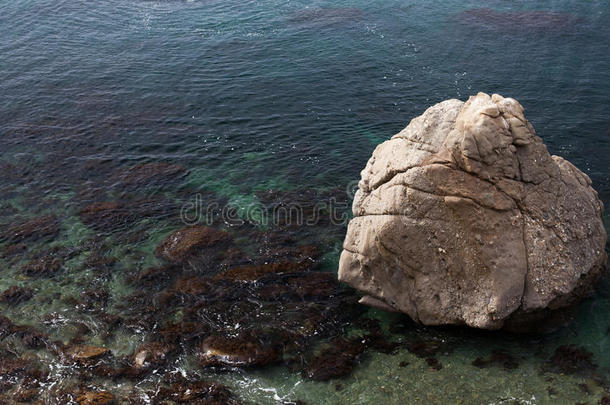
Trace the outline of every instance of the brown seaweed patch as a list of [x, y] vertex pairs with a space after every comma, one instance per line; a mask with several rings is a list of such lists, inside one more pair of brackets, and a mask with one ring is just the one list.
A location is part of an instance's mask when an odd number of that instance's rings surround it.
[[97, 270], [103, 270], [111, 268], [118, 262], [118, 258], [111, 256], [105, 256], [99, 252], [95, 251], [88, 255], [83, 264], [87, 268], [91, 268]]
[[483, 25], [513, 30], [525, 29], [548, 30], [560, 30], [571, 29], [577, 23], [581, 22], [581, 18], [572, 14], [547, 11], [498, 11], [487, 8], [477, 8], [458, 13], [459, 20], [469, 24]]
[[177, 346], [170, 344], [159, 342], [151, 342], [143, 344], [138, 348], [133, 356], [133, 363], [136, 368], [146, 368], [163, 365], [171, 355], [177, 352]]
[[10, 319], [2, 315], [0, 315], [0, 339], [4, 339], [5, 338], [13, 333], [14, 333], [16, 326]]
[[472, 365], [479, 368], [484, 368], [493, 365], [498, 365], [502, 367], [507, 370], [513, 370], [519, 367], [519, 363], [518, 359], [506, 351], [499, 349], [494, 349], [489, 356], [485, 358], [479, 357], [472, 362]]
[[141, 287], [153, 287], [165, 284], [181, 273], [181, 267], [172, 264], [163, 266], [145, 268], [137, 274], [128, 276], [127, 280], [130, 284]]
[[80, 302], [77, 304], [76, 308], [84, 311], [103, 310], [108, 304], [110, 297], [110, 293], [107, 289], [103, 288], [91, 289], [83, 291], [79, 294], [80, 298]]
[[434, 356], [440, 351], [445, 349], [446, 347], [444, 343], [434, 340], [418, 340], [413, 342], [408, 345], [408, 350], [412, 353], [421, 358], [425, 358], [429, 357]]
[[136, 220], [136, 218], [129, 210], [125, 208], [123, 204], [118, 202], [97, 202], [87, 206], [80, 211], [80, 217], [82, 222], [96, 230], [106, 231], [110, 231], [124, 228], [128, 225]]
[[165, 183], [179, 179], [188, 174], [187, 169], [182, 166], [165, 162], [151, 162], [138, 164], [127, 169], [119, 169], [114, 175], [114, 180], [120, 183], [121, 186], [135, 186], [156, 185]]
[[338, 292], [338, 286], [336, 280], [335, 275], [331, 273], [319, 272], [311, 272], [307, 273], [303, 273], [295, 277], [291, 277], [287, 280], [288, 284], [299, 297], [306, 298], [327, 297], [332, 296]]
[[39, 389], [34, 388], [28, 389], [23, 387], [19, 387], [13, 394], [14, 399], [19, 403], [24, 403], [33, 402], [39, 395]]
[[20, 165], [16, 165], [5, 161], [0, 161], [0, 173], [2, 173], [0, 180], [2, 183], [6, 182], [10, 184], [24, 184], [32, 179], [31, 171], [28, 167]]
[[52, 255], [48, 255], [40, 258], [29, 261], [22, 269], [22, 273], [27, 276], [32, 277], [52, 277], [61, 270], [63, 265], [63, 261], [60, 257], [56, 257]]
[[239, 405], [240, 403], [226, 386], [215, 382], [203, 381], [197, 381], [193, 382], [187, 381], [182, 381], [171, 385], [168, 387], [163, 387], [156, 393], [151, 393], [154, 403], [161, 403], [161, 401], [172, 401], [176, 403], [219, 405]]
[[182, 263], [198, 255], [211, 248], [216, 248], [228, 244], [232, 239], [230, 235], [225, 231], [204, 226], [195, 226], [176, 231], [167, 236], [157, 247], [154, 252], [157, 257], [175, 263]]
[[0, 340], [12, 335], [18, 337], [26, 347], [34, 349], [43, 347], [46, 344], [48, 336], [36, 330], [34, 327], [26, 325], [19, 325], [15, 324], [7, 317], [0, 315]]
[[[17, 402], [27, 402], [36, 398], [39, 394], [42, 382], [48, 380], [48, 373], [44, 372], [38, 368], [37, 362], [20, 357], [7, 350], [0, 349], [0, 394], [0, 402], [10, 404]], [[10, 395], [10, 400], [3, 396], [2, 394]]]
[[358, 329], [362, 329], [366, 332], [362, 338], [368, 349], [372, 349], [382, 353], [389, 354], [395, 353], [396, 351], [403, 343], [399, 342], [390, 341], [384, 333], [381, 324], [378, 319], [366, 318], [361, 318], [352, 323]]
[[[191, 301], [197, 297], [209, 293], [213, 287], [213, 284], [210, 279], [202, 277], [191, 277], [187, 278], [181, 278], [175, 281], [174, 285], [170, 288], [163, 291], [159, 294], [158, 299], [159, 304], [165, 306], [177, 303], [182, 303], [186, 301]], [[215, 292], [219, 293], [222, 292], [218, 290]]]
[[432, 357], [429, 357], [425, 359], [425, 360], [428, 366], [434, 370], [438, 370], [442, 369], [442, 364], [436, 358]]
[[112, 393], [103, 391], [89, 391], [80, 395], [76, 398], [76, 402], [80, 405], [110, 405], [116, 403], [116, 398]]
[[265, 262], [296, 262], [303, 265], [309, 264], [309, 266], [312, 266], [322, 254], [321, 249], [315, 245], [300, 245], [297, 246], [278, 248], [272, 250], [260, 258]]
[[568, 374], [588, 375], [597, 369], [597, 365], [593, 361], [593, 354], [583, 348], [572, 344], [559, 346], [547, 363], [550, 368], [550, 371]]
[[17, 243], [15, 244], [10, 244], [5, 246], [0, 250], [0, 254], [2, 258], [8, 259], [16, 256], [24, 254], [27, 251], [28, 247], [26, 244], [22, 243]]
[[[198, 324], [198, 330], [204, 334], [209, 331], [234, 333], [233, 326], [238, 325], [243, 330], [257, 329], [261, 324], [274, 331], [290, 332], [305, 337], [320, 336], [325, 333], [330, 333], [343, 325], [342, 319], [353, 319], [361, 310], [361, 306], [356, 305], [357, 297], [338, 283], [334, 275], [327, 273], [305, 272], [284, 274], [271, 273], [261, 278], [254, 283], [246, 283], [202, 277], [195, 277], [178, 279], [173, 286], [158, 295], [157, 302], [160, 307], [170, 308], [176, 305], [182, 306], [183, 324], [191, 322]], [[172, 342], [180, 339], [172, 329], [181, 324], [168, 324], [160, 331]], [[188, 331], [188, 340], [196, 339], [196, 334]]]
[[17, 376], [25, 373], [29, 365], [25, 360], [12, 356], [5, 352], [0, 357], [0, 376], [7, 378]]
[[42, 216], [20, 222], [16, 224], [9, 225], [5, 225], [0, 228], [0, 241], [7, 241], [12, 243], [16, 243], [28, 240], [38, 240], [47, 237], [52, 238], [58, 235], [60, 228], [59, 220], [56, 216], [51, 214], [51, 215]]
[[330, 342], [308, 362], [302, 373], [304, 377], [317, 381], [326, 381], [337, 378], [344, 377], [350, 374], [357, 363], [357, 358], [365, 351], [366, 347], [364, 343], [360, 340], [356, 339], [349, 340], [344, 338], [337, 338]]
[[106, 332], [110, 332], [118, 327], [122, 322], [122, 318], [116, 314], [108, 313], [104, 312], [106, 313], [98, 314], [98, 320], [103, 323], [106, 327]]
[[288, 21], [294, 24], [319, 26], [320, 25], [331, 25], [357, 21], [361, 19], [363, 14], [362, 9], [352, 8], [330, 8], [312, 7], [296, 11], [288, 16]]
[[158, 331], [164, 342], [177, 344], [182, 343], [191, 343], [197, 340], [208, 332], [206, 329], [202, 328], [200, 324], [195, 322], [179, 322], [175, 323], [167, 323]]
[[425, 359], [425, 360], [429, 367], [435, 370], [440, 370], [442, 367], [442, 365], [435, 356], [440, 352], [448, 352], [449, 348], [444, 342], [440, 342], [435, 340], [417, 340], [417, 341], [410, 343], [407, 347], [410, 352], [421, 358]]
[[276, 263], [268, 263], [256, 265], [248, 265], [236, 267], [220, 273], [214, 277], [214, 280], [247, 281], [255, 281], [269, 274], [278, 274], [299, 272], [307, 269], [308, 265], [307, 263], [292, 262], [278, 262]]
[[16, 305], [29, 300], [33, 297], [34, 293], [33, 289], [27, 287], [23, 287], [14, 285], [10, 287], [4, 291], [0, 294], [0, 302], [6, 303], [10, 305]]

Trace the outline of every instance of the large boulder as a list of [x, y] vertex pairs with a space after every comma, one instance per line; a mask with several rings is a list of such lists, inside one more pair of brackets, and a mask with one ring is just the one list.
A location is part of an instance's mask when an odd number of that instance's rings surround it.
[[354, 217], [349, 225], [339, 266], [339, 279], [364, 292], [363, 303], [405, 313], [418, 322], [428, 325], [455, 324], [487, 329], [527, 329], [555, 310], [568, 307], [589, 294], [605, 268], [606, 260], [605, 245], [607, 236], [602, 221], [602, 206], [588, 176], [559, 156], [551, 156], [523, 113], [523, 107], [514, 99], [480, 93], [465, 102], [453, 99], [437, 104], [415, 119], [403, 130], [377, 147], [364, 170], [353, 204]]

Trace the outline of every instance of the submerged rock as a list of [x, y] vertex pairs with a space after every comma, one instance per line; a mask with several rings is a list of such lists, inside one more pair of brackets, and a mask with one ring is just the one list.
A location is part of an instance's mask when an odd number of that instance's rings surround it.
[[507, 370], [512, 370], [518, 368], [519, 364], [519, 360], [506, 351], [501, 349], [494, 349], [489, 356], [485, 358], [481, 357], [476, 358], [471, 364], [479, 368], [484, 368], [495, 364], [501, 366]]
[[248, 265], [236, 267], [220, 273], [213, 278], [216, 280], [247, 281], [255, 281], [267, 275], [299, 272], [307, 269], [308, 265], [309, 264], [296, 262], [281, 262], [277, 263], [269, 263], [254, 265]]
[[332, 341], [309, 362], [302, 373], [304, 377], [317, 381], [328, 381], [328, 380], [346, 376], [350, 374], [357, 363], [358, 356], [364, 352], [366, 348], [364, 343], [355, 339], [349, 340], [342, 338], [338, 338]]
[[22, 387], [21, 388], [14, 392], [14, 398], [18, 403], [30, 403], [34, 401], [39, 395], [39, 389], [34, 388], [32, 389], [26, 389]]
[[177, 275], [180, 274], [180, 267], [171, 264], [169, 265], [155, 267], [151, 267], [144, 269], [137, 274], [131, 275], [128, 278], [129, 283], [143, 287], [153, 287], [161, 285], [169, 281]]
[[279, 353], [276, 348], [269, 344], [263, 344], [255, 333], [243, 333], [235, 337], [208, 336], [202, 343], [200, 348], [199, 359], [200, 363], [203, 367], [214, 366], [239, 367], [260, 366], [269, 364], [277, 360]]
[[136, 368], [146, 368], [161, 365], [166, 362], [168, 357], [173, 353], [177, 351], [177, 347], [175, 345], [158, 342], [149, 342], [141, 345], [136, 351], [133, 358], [133, 363]]
[[186, 381], [173, 384], [168, 387], [163, 387], [157, 392], [150, 395], [154, 400], [154, 403], [161, 403], [162, 400], [168, 400], [177, 403], [221, 405], [239, 405], [240, 403], [226, 386], [215, 382], [201, 381], [190, 382]]
[[4, 378], [8, 378], [13, 377], [24, 374], [27, 369], [29, 365], [27, 362], [22, 359], [14, 357], [8, 353], [1, 353], [2, 355], [0, 358], [0, 377]]
[[33, 296], [34, 293], [32, 289], [27, 287], [11, 286], [0, 294], [0, 302], [4, 302], [10, 305], [16, 305], [23, 302], [30, 300]]
[[110, 293], [107, 289], [103, 288], [99, 288], [82, 291], [79, 295], [80, 299], [76, 307], [77, 309], [85, 311], [90, 311], [98, 309], [102, 309], [106, 307], [110, 298]]
[[154, 252], [156, 256], [171, 262], [178, 263], [184, 262], [202, 253], [207, 249], [214, 248], [224, 245], [231, 241], [230, 235], [224, 231], [204, 226], [195, 226], [176, 231], [166, 237], [157, 247]]
[[111, 353], [110, 349], [104, 347], [84, 345], [73, 345], [75, 346], [70, 346], [65, 349], [64, 352], [68, 359], [78, 362], [82, 362], [85, 363], [92, 360], [95, 360], [110, 354]]
[[0, 250], [0, 255], [2, 258], [9, 259], [14, 257], [20, 255], [24, 254], [27, 250], [28, 248], [26, 244], [22, 243], [17, 243], [15, 244], [10, 244], [5, 246], [1, 249]]
[[551, 371], [567, 374], [576, 374], [585, 376], [597, 369], [597, 365], [593, 361], [593, 354], [581, 347], [572, 344], [560, 346], [556, 349], [553, 355], [548, 361], [548, 365]]
[[535, 325], [548, 311], [568, 307], [589, 294], [604, 270], [607, 259], [604, 249], [607, 237], [602, 220], [602, 206], [588, 176], [562, 158], [549, 155], [543, 143], [523, 114], [523, 107], [514, 99], [480, 93], [466, 101], [448, 100], [431, 107], [402, 131], [377, 147], [364, 170], [353, 204], [354, 219], [350, 221], [340, 261], [339, 279], [368, 294], [365, 301], [371, 305], [406, 313], [415, 320], [427, 325], [455, 324], [487, 329], [511, 328], [514, 323], [524, 330], [523, 318]]
[[118, 170], [113, 177], [122, 185], [138, 186], [155, 185], [178, 179], [188, 174], [187, 169], [180, 165], [163, 162], [152, 162], [148, 163], [138, 164], [127, 169]]
[[49, 254], [33, 260], [29, 261], [22, 269], [22, 273], [27, 276], [32, 277], [51, 277], [61, 270], [63, 265], [63, 260], [59, 257]]
[[159, 332], [164, 341], [178, 344], [179, 343], [190, 343], [199, 339], [206, 331], [202, 331], [201, 325], [194, 322], [180, 322], [178, 323], [168, 323], [161, 328]]
[[97, 202], [83, 208], [80, 212], [80, 217], [82, 222], [97, 230], [108, 231], [124, 228], [127, 225], [135, 221], [134, 215], [119, 202]]
[[114, 395], [108, 392], [98, 391], [91, 391], [85, 393], [81, 395], [76, 398], [76, 402], [80, 405], [110, 405], [116, 403], [116, 399]]
[[54, 215], [47, 215], [28, 220], [15, 224], [4, 226], [0, 233], [0, 241], [7, 241], [12, 243], [16, 243], [28, 240], [37, 240], [46, 237], [55, 237], [59, 232], [59, 219]]
[[0, 340], [12, 335], [16, 336], [22, 340], [22, 342], [26, 347], [34, 349], [42, 347], [47, 343], [47, 336], [35, 329], [34, 327], [26, 325], [19, 325], [15, 324], [8, 318], [0, 315]]
[[319, 259], [322, 254], [321, 250], [318, 246], [312, 245], [300, 245], [297, 246], [277, 248], [268, 252], [261, 258], [266, 262], [295, 262], [300, 264], [312, 266]]
[[79, 214], [81, 221], [95, 230], [106, 232], [126, 231], [119, 238], [126, 242], [134, 242], [146, 237], [146, 231], [134, 229], [127, 230], [127, 227], [144, 218], [158, 218], [167, 217], [179, 211], [175, 203], [167, 200], [147, 199], [137, 199], [133, 198], [128, 195], [123, 195], [121, 199], [117, 201], [99, 201], [91, 203], [87, 201], [88, 205], [84, 205]]
[[87, 268], [93, 269], [97, 271], [101, 271], [110, 268], [114, 266], [118, 260], [116, 257], [112, 257], [104, 256], [98, 252], [93, 252], [87, 257], [83, 264]]
[[[30, 356], [26, 359], [26, 355], [17, 356], [10, 351], [0, 347], [0, 402], [4, 404], [12, 404], [22, 402], [27, 402], [38, 396], [41, 387], [41, 383], [48, 380], [48, 373], [39, 369], [40, 363], [37, 357]], [[10, 399], [2, 397], [6, 394]], [[7, 392], [13, 388], [12, 393]]]

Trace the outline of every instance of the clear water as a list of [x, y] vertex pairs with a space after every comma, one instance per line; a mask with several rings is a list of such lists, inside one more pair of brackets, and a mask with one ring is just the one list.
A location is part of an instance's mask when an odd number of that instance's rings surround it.
[[[0, 165], [0, 223], [7, 224], [53, 212], [61, 221], [57, 237], [28, 243], [26, 255], [0, 259], [0, 288], [23, 284], [35, 288], [34, 298], [15, 307], [0, 303], [0, 312], [14, 322], [46, 329], [52, 338], [67, 341], [76, 334], [70, 323], [77, 318], [91, 327], [86, 343], [106, 345], [117, 355], [129, 355], [147, 336], [147, 331], [121, 328], [108, 340], [94, 316], [74, 310], [65, 298], [89, 289], [109, 290], [108, 312], [120, 313], [119, 305], [138, 288], [125, 281], [136, 271], [160, 263], [152, 251], [168, 233], [182, 226], [179, 208], [200, 193], [206, 202], [230, 203], [243, 218], [266, 190], [301, 193], [313, 190], [326, 198], [353, 186], [376, 144], [390, 137], [431, 104], [450, 98], [462, 98], [480, 91], [517, 98], [526, 108], [526, 114], [552, 153], [566, 157], [591, 177], [606, 207], [610, 208], [610, 125], [608, 119], [610, 84], [610, 4], [603, 1], [469, 1], [264, 1], [17, 0], [0, 4]], [[176, 367], [229, 385], [240, 400], [262, 403], [299, 399], [309, 403], [567, 403], [598, 401], [607, 387], [583, 376], [544, 372], [546, 362], [558, 346], [574, 342], [592, 353], [600, 375], [610, 374], [610, 285], [605, 280], [598, 295], [582, 305], [576, 321], [567, 328], [541, 339], [415, 327], [390, 337], [403, 342], [424, 337], [445, 342], [452, 350], [437, 355], [444, 368], [436, 371], [403, 347], [393, 354], [367, 351], [349, 378], [315, 383], [282, 366], [223, 373], [200, 369], [187, 353], [177, 359]], [[117, 232], [99, 232], [81, 221], [80, 209], [95, 201], [120, 201], [128, 199], [166, 204], [163, 213], [150, 214]], [[168, 184], [137, 184], [125, 191], [115, 174], [139, 163], [169, 162], [184, 166], [190, 173]], [[324, 223], [294, 233], [300, 244], [314, 244], [322, 248], [321, 270], [335, 272], [345, 227]], [[33, 254], [55, 245], [78, 249], [54, 278], [25, 277], [21, 269]], [[517, 370], [473, 367], [472, 361], [500, 346], [521, 359]], [[111, 271], [101, 272], [85, 264], [94, 240], [95, 252], [118, 259]], [[242, 249], [255, 255], [263, 248], [238, 227], [220, 224], [234, 233]], [[133, 383], [100, 379], [90, 384], [112, 390], [118, 397], [133, 389]], [[49, 349], [17, 349], [21, 355], [34, 356], [45, 368], [57, 361]], [[365, 316], [380, 319], [386, 328], [404, 319], [370, 310]], [[59, 368], [50, 379], [66, 385], [71, 373]], [[49, 327], [49, 314], [61, 314], [67, 321]], [[496, 11], [471, 13], [481, 6]], [[153, 376], [140, 384], [154, 384]], [[527, 14], [536, 10], [553, 14]]]

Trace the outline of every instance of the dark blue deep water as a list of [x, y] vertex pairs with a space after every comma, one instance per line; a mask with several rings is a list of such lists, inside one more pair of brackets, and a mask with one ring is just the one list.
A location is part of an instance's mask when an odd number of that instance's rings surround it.
[[[182, 302], [160, 300], [183, 277], [208, 278], [210, 269], [232, 268], [226, 256], [159, 272], [150, 285], [141, 274], [164, 264], [152, 251], [171, 232], [184, 227], [180, 208], [231, 207], [227, 216], [213, 211], [212, 227], [224, 229], [232, 236], [240, 265], [266, 262], [305, 245], [317, 248], [314, 271], [335, 272], [345, 228], [324, 217], [314, 225], [262, 224], [253, 207], [296, 203], [310, 208], [321, 201], [336, 203], [337, 215], [347, 215], [352, 186], [376, 145], [399, 131], [432, 104], [451, 98], [465, 99], [480, 91], [516, 98], [551, 153], [565, 157], [590, 176], [606, 208], [610, 210], [610, 3], [601, 1], [546, 0], [542, 1], [292, 1], [6, 0], [0, 3], [0, 291], [16, 286], [28, 289], [22, 302], [0, 301], [0, 353], [10, 364], [0, 364], [0, 403], [27, 389], [44, 403], [70, 403], [85, 391], [107, 390], [122, 403], [155, 403], [158, 387], [204, 380], [224, 383], [241, 402], [270, 404], [301, 400], [309, 404], [344, 403], [595, 403], [608, 394], [610, 371], [610, 283], [604, 280], [596, 297], [584, 303], [574, 323], [550, 336], [530, 337], [420, 328], [403, 319], [370, 310], [362, 314], [330, 317], [329, 326], [310, 335], [298, 358], [265, 367], [221, 369], [200, 366], [197, 346], [207, 335], [245, 326], [233, 319], [237, 307], [215, 308], [216, 323], [202, 324], [210, 317]], [[178, 325], [197, 312], [195, 338], [172, 337], [176, 350], [156, 370], [136, 376], [104, 375], [92, 366], [65, 359], [71, 347], [80, 344], [108, 347], [113, 353], [108, 368], [130, 363], [140, 343], [163, 340], [163, 325]], [[355, 324], [369, 318], [379, 323], [387, 340], [399, 344], [393, 351], [370, 348], [356, 358], [351, 374], [325, 382], [311, 380], [307, 368], [325, 345], [357, 335]], [[582, 351], [571, 353], [567, 369], [550, 360], [558, 347], [570, 344]], [[291, 329], [251, 309], [245, 317], [263, 319], [256, 329]], [[301, 296], [302, 300], [271, 309], [302, 311], [301, 305], [334, 306]], [[15, 227], [42, 217], [31, 236], [14, 238]], [[430, 346], [442, 368], [413, 348], [421, 341]], [[43, 373], [35, 377], [15, 366], [19, 360]], [[94, 203], [108, 204], [101, 214], [86, 216]], [[475, 358], [496, 359], [482, 368]], [[301, 328], [302, 318], [289, 332]], [[108, 314], [120, 319], [109, 323]]]

